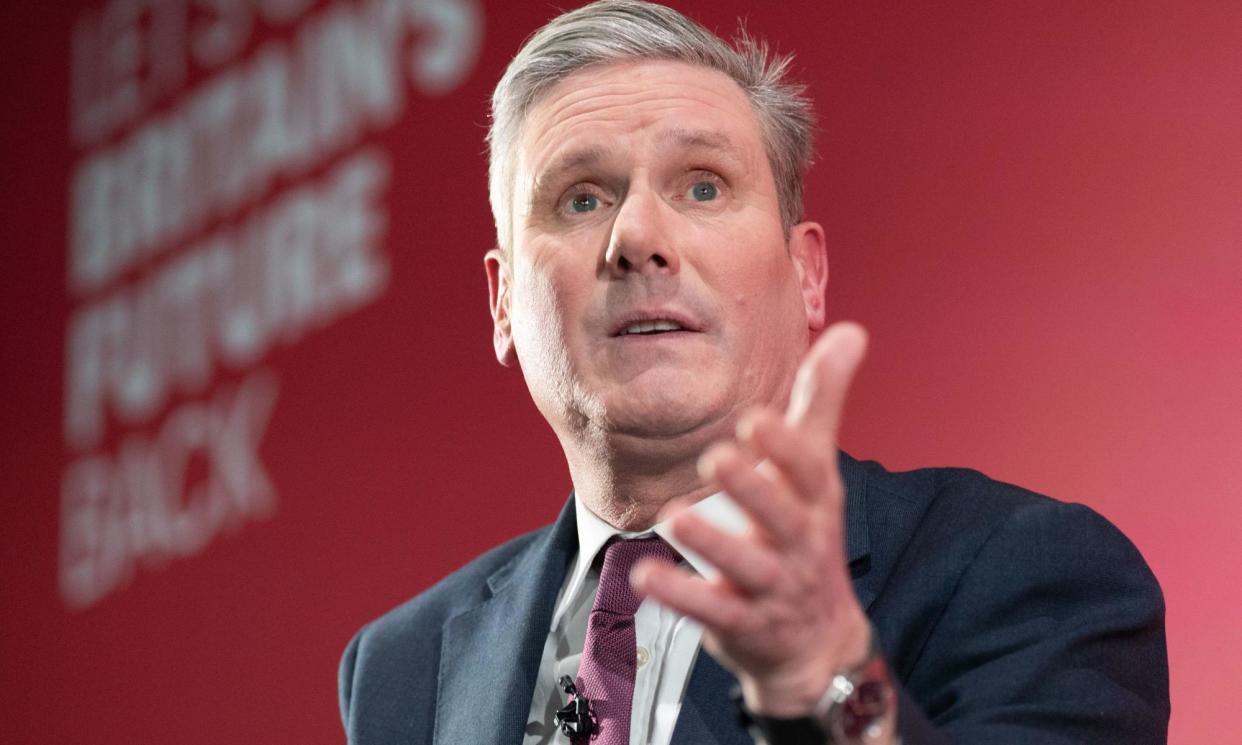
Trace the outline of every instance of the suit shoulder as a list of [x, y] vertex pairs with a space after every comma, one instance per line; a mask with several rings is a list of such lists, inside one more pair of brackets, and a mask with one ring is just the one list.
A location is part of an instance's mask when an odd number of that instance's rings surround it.
[[976, 535], [982, 538], [1007, 521], [1023, 514], [1056, 514], [1070, 523], [1079, 523], [1112, 532], [1116, 531], [1107, 520], [1085, 505], [1067, 503], [1013, 484], [994, 479], [976, 470], [965, 468], [924, 468], [906, 471], [891, 471], [874, 461], [864, 461], [859, 464], [864, 471], [869, 494], [868, 509], [879, 513], [912, 512], [917, 514], [920, 530], [946, 531], [959, 536]]
[[[1158, 581], [1134, 544], [1111, 522], [1086, 505], [1062, 502], [964, 469], [933, 469], [917, 477], [929, 484], [927, 513], [907, 547], [883, 610], [897, 671], [926, 712], [959, 742], [1015, 741], [1013, 731], [995, 724], [1007, 710], [1014, 721], [1043, 705], [1068, 712], [1065, 721], [1101, 722], [1095, 733], [1123, 734], [1115, 741], [1152, 742], [1162, 737], [1168, 716], [1164, 599]], [[1093, 741], [1084, 730], [1073, 741]]]
[[442, 631], [447, 621], [478, 606], [490, 596], [489, 584], [503, 578], [550, 528], [545, 527], [509, 541], [481, 555], [424, 591], [362, 627], [346, 646], [338, 670], [338, 687], [342, 720], [353, 741], [355, 729], [372, 725], [377, 720], [405, 721], [416, 728], [434, 720], [436, 675], [441, 651]]
[[873, 551], [871, 571], [861, 582], [875, 589], [876, 601], [868, 608], [894, 672], [930, 719], [961, 743], [1019, 741], [1024, 717], [1035, 711], [1066, 711], [1065, 722], [1093, 723], [1092, 735], [1072, 728], [1078, 742], [1149, 742], [1163, 733], [1168, 713], [1164, 605], [1158, 582], [1134, 544], [1109, 521], [1085, 505], [1062, 502], [969, 469], [935, 468], [893, 473], [875, 463], [863, 463]]
[[985, 547], [1010, 554], [1045, 553], [1055, 548], [1062, 555], [1074, 555], [1087, 545], [1099, 556], [1109, 556], [1148, 573], [1146, 564], [1130, 540], [1106, 518], [1086, 505], [1063, 502], [1016, 485], [993, 479], [978, 471], [962, 468], [926, 468], [902, 472], [890, 471], [872, 460], [858, 463], [865, 475], [868, 519], [872, 527], [873, 540], [886, 544], [889, 551], [901, 554], [907, 561], [916, 557], [923, 572], [934, 571], [956, 574], [974, 561]]
[[448, 619], [475, 606], [487, 598], [489, 591], [488, 583], [491, 578], [502, 576], [520, 555], [550, 530], [549, 525], [510, 540], [489, 550], [437, 582], [429, 588], [385, 613], [369, 623], [359, 632], [359, 636], [366, 636], [371, 643], [383, 642], [431, 628], [438, 628]]
[[1059, 502], [1052, 498], [1013, 484], [994, 479], [977, 470], [957, 467], [922, 468], [904, 471], [889, 470], [876, 461], [860, 461], [859, 465], [866, 475], [868, 490], [877, 490], [890, 497], [913, 503], [943, 502], [955, 505], [963, 501], [968, 502], [983, 519], [1007, 513], [1026, 505]]

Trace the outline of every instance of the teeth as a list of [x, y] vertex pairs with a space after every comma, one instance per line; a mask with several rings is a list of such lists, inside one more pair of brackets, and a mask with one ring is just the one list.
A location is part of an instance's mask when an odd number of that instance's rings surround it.
[[639, 334], [666, 331], [673, 331], [682, 330], [683, 327], [673, 321], [665, 320], [654, 320], [635, 323], [630, 325], [623, 329], [622, 334]]

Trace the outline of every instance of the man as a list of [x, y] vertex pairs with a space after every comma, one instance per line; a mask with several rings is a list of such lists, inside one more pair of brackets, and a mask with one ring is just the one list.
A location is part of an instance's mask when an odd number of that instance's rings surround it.
[[341, 668], [341, 712], [352, 743], [745, 743], [1031, 743], [1164, 743], [1168, 711], [1162, 599], [1154, 579], [1128, 541], [1098, 516], [968, 472], [944, 469], [896, 474], [838, 453], [834, 442], [847, 387], [865, 352], [865, 334], [851, 323], [824, 329], [827, 266], [823, 228], [801, 219], [801, 180], [810, 155], [811, 107], [760, 45], [743, 39], [736, 50], [670, 9], [626, 0], [604, 1], [560, 16], [529, 39], [493, 94], [490, 191], [499, 244], [486, 258], [496, 355], [504, 365], [519, 362], [533, 399], [563, 445], [575, 494], [553, 526], [502, 545], [363, 629], [345, 652]]

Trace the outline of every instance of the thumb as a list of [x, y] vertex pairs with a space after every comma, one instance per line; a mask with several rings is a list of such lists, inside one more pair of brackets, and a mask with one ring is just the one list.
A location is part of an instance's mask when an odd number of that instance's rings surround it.
[[840, 322], [830, 326], [811, 348], [799, 368], [794, 384], [785, 420], [808, 437], [823, 441], [835, 442], [841, 421], [845, 398], [851, 382], [865, 355], [868, 339], [866, 332], [859, 324], [851, 322]]

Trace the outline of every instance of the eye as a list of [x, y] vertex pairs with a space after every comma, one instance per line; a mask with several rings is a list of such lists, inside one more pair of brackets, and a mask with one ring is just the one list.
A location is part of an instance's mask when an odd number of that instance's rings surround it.
[[571, 197], [568, 202], [568, 207], [571, 212], [576, 213], [587, 213], [593, 211], [599, 207], [599, 198], [593, 194], [587, 193], [579, 193]]
[[714, 200], [718, 195], [718, 187], [713, 183], [709, 181], [700, 181], [695, 183], [690, 187], [689, 194], [690, 198], [696, 201], [703, 202]]

